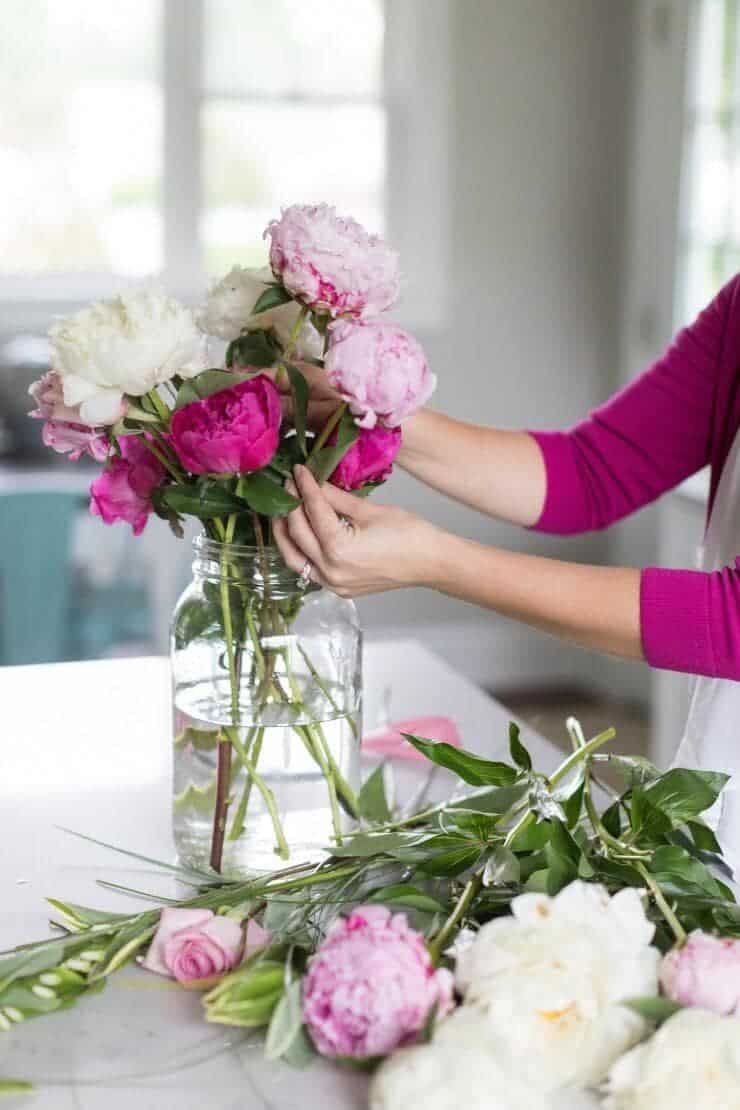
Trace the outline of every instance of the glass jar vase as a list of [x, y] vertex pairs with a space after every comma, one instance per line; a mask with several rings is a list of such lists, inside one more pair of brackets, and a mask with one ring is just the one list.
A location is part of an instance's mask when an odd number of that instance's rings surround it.
[[174, 739], [174, 837], [180, 861], [201, 868], [209, 866], [229, 876], [247, 876], [291, 864], [319, 860], [352, 828], [356, 817], [360, 774], [359, 749], [361, 730], [361, 634], [355, 605], [311, 584], [306, 588], [273, 547], [260, 548], [221, 543], [200, 535], [194, 542], [193, 578], [176, 604], [171, 631]]

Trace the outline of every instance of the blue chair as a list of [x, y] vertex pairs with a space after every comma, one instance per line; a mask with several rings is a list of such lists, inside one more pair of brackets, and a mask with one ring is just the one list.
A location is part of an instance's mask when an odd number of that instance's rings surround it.
[[57, 661], [66, 658], [72, 582], [70, 561], [74, 520], [84, 502], [80, 495], [71, 491], [20, 491], [0, 493], [0, 665]]

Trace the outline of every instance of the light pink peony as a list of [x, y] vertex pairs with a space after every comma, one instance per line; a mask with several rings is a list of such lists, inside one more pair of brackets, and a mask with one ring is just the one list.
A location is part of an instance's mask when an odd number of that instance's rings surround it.
[[271, 380], [263, 374], [214, 394], [203, 400], [190, 403], [174, 414], [171, 427], [171, 442], [186, 469], [194, 474], [242, 474], [261, 469], [269, 463], [277, 449], [281, 419], [280, 395]]
[[687, 1006], [697, 1007], [723, 1015], [740, 1015], [740, 940], [718, 937], [697, 930], [691, 934], [683, 947], [671, 951], [664, 958], [661, 964], [659, 976], [661, 989], [670, 999]]
[[400, 287], [398, 255], [379, 236], [370, 234], [355, 220], [338, 216], [335, 209], [325, 204], [315, 205], [293, 205], [283, 210], [281, 218], [268, 224], [264, 235], [271, 238], [270, 261], [274, 274], [297, 300], [310, 307], [332, 315], [372, 316], [389, 308], [398, 298]]
[[112, 457], [103, 473], [91, 485], [91, 514], [100, 516], [107, 525], [122, 521], [130, 524], [136, 536], [143, 531], [152, 510], [151, 497], [154, 489], [160, 485], [165, 475], [164, 467], [136, 436], [125, 436], [120, 441], [121, 457]]
[[361, 427], [372, 428], [379, 422], [389, 427], [396, 427], [429, 399], [436, 386], [436, 379], [429, 369], [423, 350], [415, 339], [392, 322], [380, 320], [339, 321], [331, 326], [329, 344], [325, 367], [330, 382], [346, 400]]
[[[235, 967], [241, 960], [245, 950], [242, 926], [231, 918], [215, 914], [209, 909], [172, 907], [161, 910], [159, 926], [142, 964], [144, 968], [176, 979], [184, 984], [221, 975]], [[269, 936], [255, 923], [250, 923], [246, 945], [253, 950], [265, 943]]]
[[423, 936], [408, 926], [405, 914], [394, 914], [384, 906], [367, 905], [358, 907], [346, 918], [340, 918], [334, 923], [310, 964], [303, 986], [303, 1018], [318, 1051], [327, 1056], [365, 1058], [385, 1055], [414, 1040], [435, 1004], [441, 1017], [453, 1006], [453, 976], [448, 970], [435, 970]]
[[109, 452], [109, 443], [107, 437], [96, 430], [80, 424], [54, 420], [47, 420], [42, 429], [42, 440], [44, 444], [59, 453], [69, 454], [70, 461], [78, 461], [82, 455], [88, 454], [97, 462], [104, 462]]
[[[331, 475], [329, 481], [344, 490], [351, 491], [359, 489], [369, 482], [380, 482], [386, 480], [392, 473], [394, 460], [401, 446], [402, 440], [401, 428], [386, 428], [379, 425], [371, 429], [361, 428], [357, 439]], [[332, 438], [336, 441], [336, 433]]]
[[[80, 414], [80, 405], [69, 406], [64, 403], [63, 386], [61, 376], [54, 370], [48, 372], [30, 386], [28, 392], [37, 404], [37, 408], [30, 413], [33, 418], [73, 424], [80, 427], [89, 428], [82, 420]], [[116, 416], [109, 423], [114, 423], [125, 415], [128, 403], [122, 400]]]

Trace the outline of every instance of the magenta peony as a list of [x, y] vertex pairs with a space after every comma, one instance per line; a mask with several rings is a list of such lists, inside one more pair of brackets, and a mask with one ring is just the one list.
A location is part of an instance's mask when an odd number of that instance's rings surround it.
[[329, 380], [349, 405], [360, 427], [372, 428], [379, 422], [389, 427], [396, 427], [429, 399], [436, 385], [436, 379], [429, 369], [423, 350], [415, 339], [392, 322], [380, 320], [339, 321], [331, 326], [329, 345], [325, 365]]
[[269, 378], [260, 375], [185, 406], [173, 415], [171, 429], [171, 442], [186, 469], [193, 474], [245, 474], [262, 468], [270, 462], [277, 448], [281, 421], [281, 405], [279, 393]]
[[[241, 925], [231, 918], [218, 915], [207, 909], [177, 907], [162, 909], [158, 929], [142, 962], [143, 967], [156, 973], [173, 977], [183, 984], [221, 975], [235, 967], [241, 960], [245, 946]], [[258, 940], [252, 947], [260, 946]]]
[[671, 999], [683, 1005], [697, 1007], [723, 1015], [740, 1015], [740, 939], [718, 937], [696, 930], [691, 934], [683, 947], [671, 951], [663, 959], [659, 974], [661, 989]]
[[165, 475], [164, 467], [136, 436], [125, 436], [119, 440], [121, 456], [112, 458], [104, 471], [91, 485], [91, 513], [101, 517], [107, 525], [122, 521], [131, 525], [135, 536], [143, 531], [152, 510], [151, 497], [153, 490], [160, 485]]
[[357, 439], [331, 475], [329, 481], [333, 484], [347, 491], [351, 491], [359, 489], [369, 482], [382, 482], [392, 474], [394, 460], [401, 446], [402, 440], [401, 428], [386, 428], [380, 425], [370, 429], [361, 428]]
[[322, 205], [293, 205], [283, 210], [281, 218], [269, 224], [264, 235], [271, 238], [270, 261], [273, 272], [295, 298], [309, 307], [332, 315], [372, 316], [390, 307], [398, 298], [400, 287], [398, 255], [387, 246], [381, 237], [369, 234], [355, 219], [339, 217], [333, 207]]
[[423, 936], [409, 927], [405, 914], [394, 914], [382, 905], [357, 906], [347, 918], [340, 918], [334, 923], [310, 964], [303, 986], [303, 1019], [318, 1051], [327, 1056], [364, 1058], [382, 1056], [414, 1040], [435, 1004], [441, 1017], [452, 1007], [453, 977], [448, 970], [435, 970]]

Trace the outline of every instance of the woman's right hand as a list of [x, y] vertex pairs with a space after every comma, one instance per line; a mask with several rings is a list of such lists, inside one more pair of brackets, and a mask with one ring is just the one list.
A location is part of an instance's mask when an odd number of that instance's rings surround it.
[[[294, 365], [301, 371], [309, 386], [310, 392], [307, 416], [307, 425], [313, 432], [320, 432], [342, 401], [340, 394], [331, 386], [324, 368], [311, 363], [295, 361]], [[294, 401], [288, 374], [282, 371], [270, 370], [266, 372], [274, 381], [281, 394], [284, 419], [293, 421], [294, 411]]]

